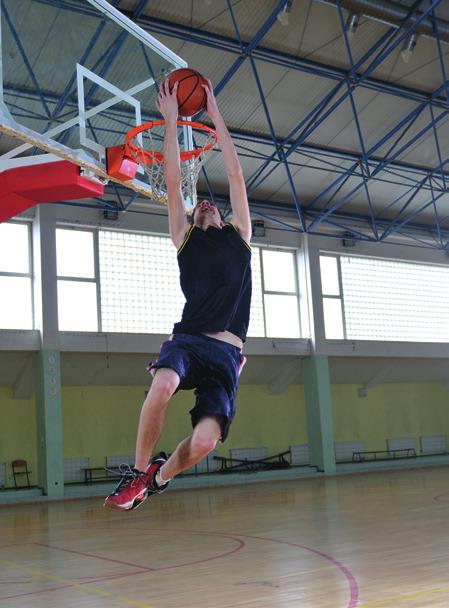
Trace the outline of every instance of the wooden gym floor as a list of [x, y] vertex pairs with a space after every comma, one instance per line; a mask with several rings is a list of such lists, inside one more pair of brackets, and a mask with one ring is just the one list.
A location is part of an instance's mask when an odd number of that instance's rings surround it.
[[0, 508], [0, 607], [5, 608], [101, 607], [182, 608], [357, 608], [416, 608], [449, 606], [449, 466], [426, 469], [350, 475], [326, 479], [310, 479], [206, 490], [168, 491], [128, 514], [104, 509], [100, 499], [42, 504], [11, 506]]

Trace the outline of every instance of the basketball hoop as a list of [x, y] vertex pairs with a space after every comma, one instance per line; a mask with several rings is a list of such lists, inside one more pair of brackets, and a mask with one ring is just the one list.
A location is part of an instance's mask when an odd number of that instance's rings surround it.
[[[125, 139], [125, 147], [128, 154], [137, 161], [148, 176], [150, 184], [156, 197], [166, 202], [167, 198], [164, 174], [163, 136], [160, 130], [166, 125], [164, 120], [148, 122], [135, 127], [128, 132]], [[189, 127], [194, 131], [195, 149], [180, 152], [181, 169], [182, 191], [185, 200], [190, 200], [193, 207], [196, 200], [196, 186], [199, 173], [207, 155], [217, 142], [218, 138], [214, 129], [201, 123], [182, 120], [176, 120], [178, 127], [185, 128]], [[135, 139], [142, 134], [142, 144], [135, 143]], [[157, 147], [161, 148], [160, 152]]]

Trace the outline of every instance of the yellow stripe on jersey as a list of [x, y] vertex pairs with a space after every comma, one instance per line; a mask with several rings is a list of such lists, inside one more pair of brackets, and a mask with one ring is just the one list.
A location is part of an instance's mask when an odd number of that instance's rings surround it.
[[177, 252], [177, 255], [179, 255], [185, 246], [189, 238], [194, 227], [193, 223], [189, 228], [180, 247]]
[[252, 252], [251, 246], [244, 240], [237, 229], [231, 222], [227, 222], [227, 226], [228, 225], [232, 226], [239, 236], [248, 249]]

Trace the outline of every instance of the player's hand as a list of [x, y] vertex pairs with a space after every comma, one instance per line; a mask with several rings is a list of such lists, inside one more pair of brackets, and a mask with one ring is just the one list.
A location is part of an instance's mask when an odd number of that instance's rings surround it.
[[178, 106], [177, 95], [178, 83], [176, 81], [170, 94], [168, 79], [165, 79], [160, 89], [156, 102], [156, 107], [162, 115], [166, 122], [171, 121], [176, 121], [178, 116]]
[[202, 84], [207, 96], [207, 112], [212, 121], [214, 121], [221, 116], [218, 107], [216, 99], [213, 91], [213, 87], [211, 81], [205, 78], [206, 84]]

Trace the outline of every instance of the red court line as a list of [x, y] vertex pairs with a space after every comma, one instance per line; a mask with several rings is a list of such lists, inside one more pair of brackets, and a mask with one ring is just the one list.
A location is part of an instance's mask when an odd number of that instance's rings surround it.
[[[140, 570], [136, 572], [120, 573], [112, 575], [111, 574], [103, 576], [100, 576], [96, 578], [88, 577], [82, 577], [89, 580], [84, 580], [80, 584], [82, 585], [94, 583], [101, 582], [134, 576], [141, 574], [145, 574], [147, 571]], [[76, 579], [79, 580], [81, 579]]]
[[[237, 546], [229, 551], [221, 554], [195, 561], [158, 568], [149, 568], [127, 562], [116, 560], [95, 555], [84, 552], [57, 547], [42, 543], [33, 543], [35, 545], [60, 551], [77, 554], [83, 556], [124, 565], [128, 565], [140, 568], [139, 572], [122, 573], [94, 578], [92, 580], [82, 581], [82, 585], [128, 577], [146, 573], [177, 568], [207, 562], [227, 556], [237, 552], [244, 548], [245, 543], [242, 539], [223, 533], [219, 533], [196, 531], [183, 531], [177, 530], [176, 533], [185, 533], [199, 535], [218, 536], [231, 539], [237, 542]], [[58, 587], [23, 593], [10, 596], [0, 597], [0, 600], [9, 599], [55, 591], [72, 587], [72, 585], [63, 585]]]
[[0, 600], [12, 599], [15, 598], [39, 594], [58, 590], [67, 588], [73, 586], [71, 585], [63, 585], [65, 586], [60, 586], [58, 587], [40, 590], [13, 595], [9, 596], [0, 597]]
[[[140, 568], [142, 572], [122, 574], [110, 575], [111, 578], [116, 578], [139, 574], [144, 572], [168, 570], [188, 566], [195, 565], [206, 562], [225, 557], [234, 553], [244, 548], [245, 542], [239, 538], [221, 533], [216, 534], [212, 533], [192, 531], [183, 531], [186, 533], [200, 535], [216, 535], [234, 540], [237, 544], [237, 547], [223, 553], [210, 557], [178, 564], [156, 568], [152, 568], [128, 562], [121, 561], [75, 550], [67, 549], [42, 543], [33, 543], [36, 545], [60, 551], [76, 554], [83, 556], [128, 566]], [[175, 532], [179, 533], [182, 531], [177, 531]], [[104, 580], [102, 576], [100, 580]]]
[[230, 555], [239, 551], [245, 547], [245, 543], [243, 540], [233, 536], [227, 535], [226, 534], [225, 538], [230, 538], [234, 540], [238, 543], [237, 547], [227, 552], [214, 556], [196, 561], [188, 562], [181, 564], [163, 567], [155, 568], [155, 571], [159, 571], [173, 569], [185, 566], [189, 566], [211, 561], [217, 559]]
[[67, 549], [46, 544], [42, 543], [34, 543], [35, 545], [55, 550], [69, 553], [76, 554], [87, 557], [98, 559], [104, 561], [115, 563], [141, 569], [144, 571], [154, 571], [155, 569], [150, 567], [144, 566], [137, 564], [114, 559], [100, 556], [88, 553], [75, 550]]
[[350, 600], [347, 608], [356, 608], [358, 601], [359, 591], [357, 582], [350, 570], [339, 561], [332, 556], [326, 553], [308, 546], [292, 542], [269, 538], [243, 534], [241, 535], [247, 538], [252, 538], [260, 540], [283, 544], [304, 549], [317, 555], [329, 561], [341, 571], [346, 578], [348, 582], [350, 590]]
[[[297, 543], [275, 539], [239, 533], [240, 537], [266, 541], [271, 542], [288, 545], [308, 551], [317, 555], [329, 561], [333, 565], [338, 568], [345, 577], [348, 583], [350, 592], [350, 599], [347, 608], [356, 608], [358, 603], [359, 591], [357, 582], [353, 574], [346, 566], [329, 554], [311, 547]], [[164, 532], [172, 532], [179, 533], [185, 532], [198, 535], [208, 535], [232, 538], [237, 541], [239, 539], [226, 533], [222, 532], [192, 531], [164, 529]], [[155, 531], [151, 528], [145, 528], [139, 527], [139, 529], [145, 529], [149, 531]], [[210, 560], [201, 560], [205, 562]], [[164, 570], [169, 568], [160, 568]], [[244, 541], [242, 541], [244, 547]]]
[[[339, 561], [332, 556], [320, 550], [297, 543], [253, 535], [243, 534], [239, 534], [239, 537], [222, 532], [214, 532], [191, 530], [167, 530], [166, 528], [165, 532], [182, 533], [197, 535], [215, 536], [229, 538], [237, 542], [238, 546], [231, 550], [222, 554], [191, 562], [158, 568], [152, 568], [112, 559], [74, 550], [66, 549], [49, 545], [42, 543], [34, 543], [35, 545], [66, 552], [76, 554], [101, 560], [141, 568], [139, 572], [111, 575], [84, 582], [80, 584], [87, 584], [103, 580], [109, 580], [128, 577], [146, 573], [172, 569], [176, 568], [210, 561], [233, 554], [245, 547], [245, 543], [240, 537], [282, 544], [302, 549], [315, 554], [329, 561], [340, 570], [348, 581], [350, 592], [350, 600], [347, 608], [357, 608], [359, 592], [357, 581], [350, 570]], [[20, 595], [30, 595], [70, 587], [68, 584], [67, 586], [33, 592]], [[156, 531], [152, 528], [143, 528], [149, 531]], [[1, 599], [11, 599], [9, 598], [0, 598]]]
[[[350, 592], [350, 599], [347, 608], [356, 608], [358, 603], [359, 591], [357, 582], [351, 571], [339, 561], [329, 554], [311, 547], [297, 543], [275, 539], [239, 533], [240, 537], [266, 541], [287, 545], [305, 550], [315, 554], [329, 561], [340, 570], [347, 580]], [[174, 533], [186, 532], [199, 535], [209, 535], [233, 538], [235, 541], [237, 538], [223, 532], [192, 531], [180, 530], [170, 530], [164, 529], [164, 532], [176, 532]], [[141, 528], [151, 531], [155, 530], [151, 528]], [[202, 560], [206, 561], [210, 560]]]

